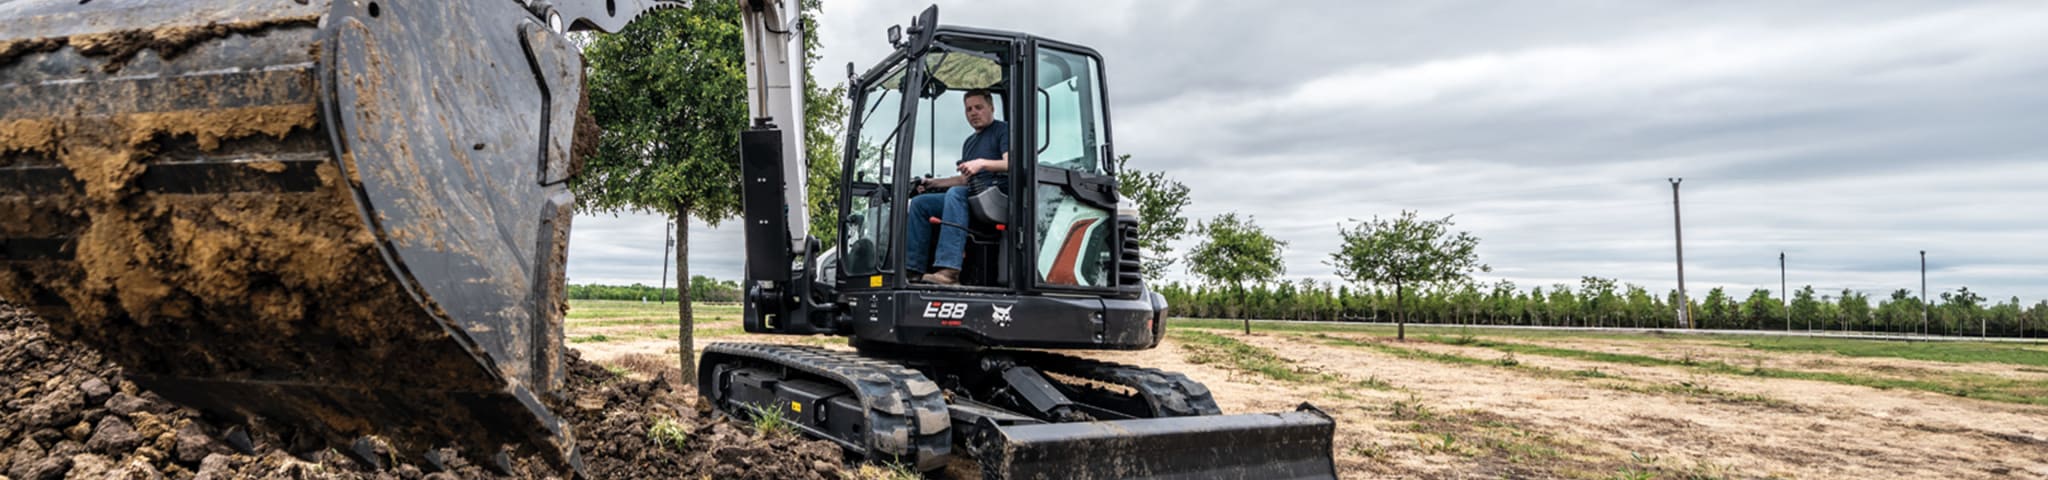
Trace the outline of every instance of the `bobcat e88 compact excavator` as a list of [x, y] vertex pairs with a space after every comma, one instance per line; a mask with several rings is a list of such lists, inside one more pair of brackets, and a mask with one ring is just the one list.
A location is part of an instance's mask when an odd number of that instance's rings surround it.
[[[565, 186], [596, 133], [585, 112], [582, 60], [567, 31], [616, 31], [647, 10], [682, 4], [653, 0], [0, 0], [0, 298], [32, 307], [60, 337], [94, 346], [148, 390], [226, 419], [262, 419], [306, 441], [364, 450], [373, 435], [408, 457], [452, 446], [468, 457], [505, 463], [511, 454], [538, 454], [561, 470], [580, 471], [573, 434], [548, 406], [563, 380], [563, 269], [574, 200]], [[935, 8], [890, 36], [897, 49], [876, 68], [851, 78], [854, 110], [840, 189], [840, 247], [825, 251], [804, 234], [801, 92], [803, 35], [792, 0], [743, 0], [749, 113], [757, 123], [741, 136], [748, 265], [745, 327], [752, 333], [849, 336], [856, 352], [766, 344], [713, 344], [703, 353], [699, 392], [721, 411], [744, 416], [779, 408], [806, 433], [836, 442], [851, 454], [931, 470], [956, 457], [974, 459], [988, 478], [1332, 478], [1332, 420], [1307, 405], [1292, 413], [1222, 415], [1202, 385], [1178, 374], [1079, 359], [1045, 349], [1151, 349], [1163, 333], [1164, 303], [1142, 287], [1131, 215], [1118, 213], [1102, 63], [1089, 49], [1021, 34], [936, 25]], [[913, 285], [904, 275], [904, 224], [904, 210], [917, 175], [950, 165], [966, 127], [943, 113], [970, 87], [993, 90], [1012, 139], [1010, 189], [974, 196], [973, 222], [945, 225], [972, 233], [962, 286]]]

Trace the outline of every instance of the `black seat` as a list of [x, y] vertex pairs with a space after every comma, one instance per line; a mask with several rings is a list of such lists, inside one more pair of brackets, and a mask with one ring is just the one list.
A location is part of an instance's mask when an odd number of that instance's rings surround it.
[[1006, 239], [1004, 233], [1009, 222], [1009, 198], [1000, 188], [987, 188], [970, 196], [968, 202], [970, 211], [968, 252], [966, 260], [975, 266], [963, 271], [969, 284], [991, 286], [1008, 285], [1009, 260], [1008, 249], [1003, 248]]
[[1005, 225], [1009, 223], [1008, 213], [1009, 201], [1006, 194], [999, 188], [986, 188], [982, 192], [974, 194], [968, 200], [971, 216], [974, 222], [986, 225]]

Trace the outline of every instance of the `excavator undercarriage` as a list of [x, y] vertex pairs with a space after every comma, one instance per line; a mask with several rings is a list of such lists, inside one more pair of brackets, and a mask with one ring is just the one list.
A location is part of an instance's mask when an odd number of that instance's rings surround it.
[[1330, 442], [1335, 426], [1328, 415], [1305, 403], [1293, 412], [1224, 416], [1205, 386], [1180, 374], [1037, 351], [909, 352], [894, 348], [846, 352], [806, 346], [721, 343], [707, 349], [698, 384], [706, 397], [722, 410], [752, 417], [769, 408], [810, 435], [834, 441], [857, 455], [925, 470], [940, 469], [955, 456], [970, 459], [984, 479], [1105, 478], [1217, 478], [1306, 479], [1331, 477]]

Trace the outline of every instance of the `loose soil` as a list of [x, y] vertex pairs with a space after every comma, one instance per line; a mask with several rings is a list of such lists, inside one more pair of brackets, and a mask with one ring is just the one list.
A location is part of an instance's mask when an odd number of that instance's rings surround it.
[[[179, 479], [282, 478], [357, 479], [554, 478], [538, 458], [518, 458], [509, 476], [457, 457], [441, 472], [421, 463], [385, 458], [381, 467], [318, 445], [303, 445], [289, 434], [260, 425], [230, 425], [167, 402], [123, 378], [121, 369], [88, 348], [50, 337], [42, 320], [26, 310], [0, 303], [0, 385], [8, 386], [0, 394], [0, 478], [35, 480], [70, 478], [162, 478]], [[850, 477], [837, 446], [778, 434], [763, 435], [708, 415], [695, 406], [694, 391], [657, 371], [645, 380], [617, 374], [571, 354], [569, 378], [560, 401], [550, 402], [577, 434], [579, 449], [593, 478], [688, 478], [829, 479]], [[244, 450], [223, 439], [231, 427], [249, 433], [253, 441]], [[656, 424], [672, 425], [665, 440], [681, 439], [681, 445], [659, 441], [650, 433]]]
[[[1800, 380], [1738, 378], [1657, 367], [1645, 367], [1524, 355], [1511, 357], [1490, 349], [1357, 337], [1352, 340], [1492, 361], [1497, 365], [1455, 365], [1403, 358], [1370, 349], [1325, 345], [1300, 335], [1253, 335], [1242, 340], [1267, 348], [1307, 368], [1374, 376], [1415, 395], [1413, 400], [1450, 410], [1482, 412], [1527, 423], [1532, 429], [1583, 447], [1585, 466], [1547, 472], [1556, 475], [1602, 477], [1639, 471], [1731, 477], [1854, 478], [2001, 478], [2048, 475], [2048, 420], [2033, 408], [1914, 392], [1885, 390]], [[1555, 372], [1596, 371], [1606, 377], [1580, 377], [1531, 373], [1536, 367]], [[1339, 460], [1347, 456], [1340, 439]], [[1347, 402], [1319, 400], [1341, 406]]]

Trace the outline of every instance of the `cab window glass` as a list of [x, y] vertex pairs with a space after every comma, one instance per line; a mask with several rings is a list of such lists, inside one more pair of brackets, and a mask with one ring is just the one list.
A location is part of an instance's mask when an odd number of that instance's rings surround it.
[[897, 148], [900, 121], [907, 121], [902, 116], [904, 69], [899, 67], [863, 93], [859, 106], [859, 133], [853, 137], [853, 162], [848, 174], [852, 183], [847, 203], [847, 215], [842, 221], [845, 250], [842, 257], [845, 274], [852, 276], [872, 275], [889, 269], [892, 240], [890, 219], [893, 209], [888, 187], [894, 180], [894, 154]]
[[1038, 161], [1040, 165], [1092, 173], [1103, 173], [1102, 145], [1106, 143], [1102, 128], [1103, 100], [1097, 75], [1097, 63], [1092, 57], [1053, 49], [1042, 49], [1037, 60], [1037, 76], [1035, 88], [1041, 103], [1037, 113], [1041, 138], [1038, 147]]

